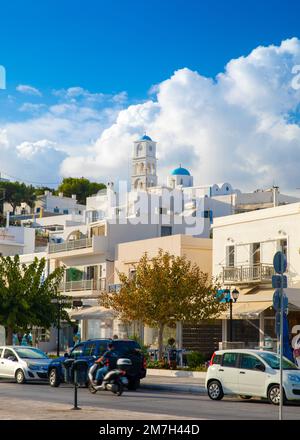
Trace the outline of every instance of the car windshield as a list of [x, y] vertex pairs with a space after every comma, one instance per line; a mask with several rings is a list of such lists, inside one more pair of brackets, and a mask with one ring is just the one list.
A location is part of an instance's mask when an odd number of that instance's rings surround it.
[[[280, 369], [280, 356], [275, 353], [259, 353], [259, 356], [272, 368], [276, 370]], [[283, 369], [286, 370], [298, 370], [298, 367], [293, 363], [287, 359], [288, 358], [283, 357]]]
[[15, 348], [15, 350], [19, 357], [23, 359], [48, 359], [48, 356], [43, 352], [37, 349], [29, 348]]

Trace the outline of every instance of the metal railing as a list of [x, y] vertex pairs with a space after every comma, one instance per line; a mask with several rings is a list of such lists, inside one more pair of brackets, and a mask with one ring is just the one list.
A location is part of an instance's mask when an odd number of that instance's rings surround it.
[[60, 285], [60, 290], [64, 292], [80, 291], [85, 290], [91, 290], [102, 291], [106, 290], [106, 278], [101, 278], [97, 280], [92, 279], [90, 280], [68, 281], [65, 282]]
[[60, 252], [68, 251], [85, 248], [92, 247], [93, 241], [92, 236], [91, 238], [87, 238], [76, 240], [71, 240], [61, 243], [53, 244], [49, 244], [49, 253], [53, 253]]
[[260, 282], [271, 282], [272, 276], [275, 272], [272, 264], [267, 264], [261, 263], [253, 265], [249, 266], [229, 267], [223, 267], [223, 282], [226, 283], [239, 284], [237, 283]]

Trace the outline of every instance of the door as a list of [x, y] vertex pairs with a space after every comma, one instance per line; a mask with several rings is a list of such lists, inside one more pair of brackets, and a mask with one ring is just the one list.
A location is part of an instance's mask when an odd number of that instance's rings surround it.
[[219, 380], [221, 381], [224, 393], [231, 394], [238, 394], [238, 371], [239, 373], [238, 366], [238, 353], [228, 352], [223, 354], [222, 364], [218, 367]]
[[[1, 370], [1, 375], [5, 377], [14, 377], [17, 364], [17, 359], [16, 355], [13, 350], [5, 348], [3, 356], [0, 360]], [[14, 359], [16, 360], [11, 360]]]
[[96, 342], [94, 341], [89, 342], [85, 343], [82, 354], [82, 358], [88, 362], [90, 364], [92, 364], [95, 360], [96, 355], [97, 357]]
[[238, 377], [239, 379], [239, 395], [260, 396], [264, 396], [265, 392], [265, 384], [266, 376], [264, 364], [257, 357], [253, 355], [244, 353], [240, 357], [240, 365]]

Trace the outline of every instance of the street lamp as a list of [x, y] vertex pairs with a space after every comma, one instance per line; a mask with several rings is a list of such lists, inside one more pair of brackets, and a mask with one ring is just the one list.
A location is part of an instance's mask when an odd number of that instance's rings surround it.
[[239, 296], [239, 292], [236, 288], [231, 292], [230, 293], [230, 289], [225, 289], [224, 292], [224, 298], [227, 303], [229, 303], [230, 307], [230, 336], [229, 341], [232, 342], [233, 336], [233, 332], [232, 309], [232, 305], [233, 301], [235, 304]]

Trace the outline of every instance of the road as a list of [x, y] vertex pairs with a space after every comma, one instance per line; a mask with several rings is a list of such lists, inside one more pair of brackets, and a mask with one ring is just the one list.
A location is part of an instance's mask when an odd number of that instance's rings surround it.
[[[182, 393], [178, 394], [161, 391], [142, 390], [142, 388], [135, 392], [125, 391], [122, 397], [118, 397], [108, 392], [100, 392], [95, 395], [90, 394], [87, 389], [80, 389], [78, 394], [79, 404], [84, 410], [86, 406], [93, 410], [97, 417], [96, 410], [113, 411], [118, 410], [125, 418], [125, 411], [129, 411], [132, 417], [142, 418], [143, 414], [151, 418], [177, 418], [175, 417], [202, 419], [259, 420], [278, 419], [278, 408], [266, 402], [257, 400], [245, 401], [235, 398], [225, 398], [219, 402], [211, 401], [208, 396]], [[16, 415], [10, 418], [23, 419], [24, 415], [21, 408], [27, 408], [26, 418], [35, 419], [34, 405], [39, 406], [39, 410], [48, 406], [52, 411], [56, 404], [68, 412], [73, 403], [73, 389], [66, 385], [54, 389], [45, 384], [29, 384], [19, 385], [5, 381], [0, 381], [0, 419], [11, 411], [15, 411]], [[300, 420], [300, 405], [295, 404], [284, 407], [284, 418]], [[76, 411], [76, 418], [83, 418], [84, 411]], [[30, 410], [30, 400], [33, 404]], [[61, 414], [61, 418], [67, 417]], [[16, 404], [20, 409], [16, 408]]]

